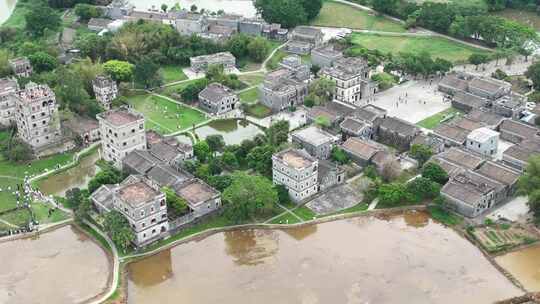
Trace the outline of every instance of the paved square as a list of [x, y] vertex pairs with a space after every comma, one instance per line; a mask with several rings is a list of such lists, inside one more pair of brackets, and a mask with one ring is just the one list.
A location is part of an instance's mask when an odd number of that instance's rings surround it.
[[322, 215], [332, 213], [352, 207], [362, 202], [363, 198], [363, 191], [368, 187], [370, 182], [367, 178], [359, 177], [354, 180], [332, 188], [323, 194], [317, 197], [305, 205], [318, 215]]
[[430, 85], [430, 81], [418, 80], [411, 80], [401, 85], [399, 85], [387, 90], [376, 94], [373, 101], [371, 103], [387, 110], [389, 116], [394, 116], [409, 122], [415, 124], [424, 119], [447, 109], [451, 107], [451, 103], [443, 101], [443, 94], [437, 91], [437, 84], [440, 79], [436, 79]]

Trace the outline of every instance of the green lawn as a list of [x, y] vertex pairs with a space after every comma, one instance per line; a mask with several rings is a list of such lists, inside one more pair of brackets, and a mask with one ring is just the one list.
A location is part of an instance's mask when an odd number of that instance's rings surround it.
[[[33, 161], [29, 163], [14, 163], [6, 160], [0, 155], [0, 175], [8, 177], [0, 177], [0, 187], [2, 190], [0, 193], [0, 211], [10, 209], [16, 207], [16, 198], [12, 193], [17, 184], [22, 184], [25, 174], [30, 176], [45, 172], [45, 169], [51, 170], [54, 169], [57, 164], [64, 165], [72, 161], [73, 157], [73, 153], [69, 152], [56, 155], [42, 159]], [[12, 190], [8, 192], [7, 188], [11, 186]]]
[[313, 218], [316, 218], [317, 216], [312, 210], [305, 206], [302, 206], [292, 211], [295, 214], [299, 217], [306, 221], [313, 220]]
[[296, 217], [291, 214], [287, 212], [288, 213], [286, 213], [270, 222], [272, 224], [293, 224], [301, 222]]
[[254, 104], [246, 105], [244, 109], [246, 114], [258, 118], [264, 118], [270, 115], [271, 115], [271, 109], [265, 106], [260, 103], [256, 103]]
[[161, 72], [163, 77], [164, 83], [168, 83], [185, 80], [188, 79], [187, 77], [182, 70], [182, 67], [175, 65], [167, 65], [161, 67]]
[[146, 119], [146, 125], [147, 129], [153, 129], [161, 133], [172, 133], [191, 127], [192, 125], [201, 123], [207, 120], [205, 114], [192, 108], [174, 103], [164, 98], [151, 95], [145, 94], [128, 97], [129, 102], [137, 111], [143, 113]]
[[[486, 54], [490, 52], [440, 37], [410, 37], [357, 33], [352, 33], [352, 42], [356, 45], [370, 49], [376, 49], [384, 53], [388, 53], [397, 54], [401, 52], [405, 52], [417, 54], [426, 51], [434, 58], [443, 58], [455, 63], [466, 62], [471, 54], [476, 53], [481, 53]], [[355, 47], [351, 48], [354, 52]]]
[[438, 126], [443, 122], [448, 120], [455, 116], [460, 114], [461, 112], [458, 110], [454, 108], [450, 108], [446, 110], [445, 110], [427, 118], [417, 123], [418, 126], [428, 129], [434, 129]]
[[247, 90], [239, 94], [240, 101], [243, 103], [250, 104], [255, 103], [258, 99], [258, 88], [253, 88], [248, 90]]
[[0, 217], [2, 220], [10, 223], [17, 226], [21, 227], [26, 226], [26, 225], [30, 220], [30, 213], [27, 208], [23, 208], [25, 209], [19, 209], [15, 211], [7, 213], [1, 216]]
[[342, 27], [355, 29], [379, 31], [392, 32], [405, 32], [406, 30], [402, 24], [387, 18], [381, 16], [377, 16], [373, 13], [352, 7], [348, 5], [331, 1], [326, 1], [320, 13], [311, 23], [312, 25], [334, 27]]
[[51, 205], [39, 202], [33, 202], [31, 206], [37, 220], [40, 224], [47, 223], [52, 223], [59, 222], [68, 218], [69, 218], [69, 215], [63, 211], [59, 209], [57, 209], [52, 212], [50, 218], [48, 212], [50, 208], [52, 210]]
[[178, 94], [178, 93], [189, 85], [198, 80], [194, 79], [192, 80], [170, 86], [168, 86], [159, 90], [159, 94], [165, 95], [174, 99], [176, 99], [173, 94]]

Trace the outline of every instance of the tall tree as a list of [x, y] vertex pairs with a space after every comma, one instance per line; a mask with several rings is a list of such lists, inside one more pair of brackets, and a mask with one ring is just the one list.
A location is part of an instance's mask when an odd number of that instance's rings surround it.
[[104, 223], [103, 224], [104, 229], [109, 235], [114, 243], [118, 246], [125, 252], [129, 247], [131, 243], [135, 238], [135, 236], [127, 220], [120, 212], [116, 211], [111, 211], [105, 215]]
[[61, 24], [61, 20], [59, 14], [53, 9], [43, 2], [42, 1], [38, 1], [29, 6], [29, 11], [25, 15], [26, 30], [35, 36], [42, 36], [46, 29], [50, 30], [54, 30], [58, 29]]
[[223, 193], [223, 200], [228, 203], [226, 210], [226, 216], [230, 219], [238, 223], [260, 216], [270, 213], [278, 201], [278, 196], [271, 181], [264, 177], [256, 175], [249, 175], [245, 173], [237, 173], [233, 175], [233, 182]]
[[537, 225], [540, 225], [540, 155], [535, 155], [530, 158], [524, 174], [520, 178], [518, 182], [518, 186], [521, 193], [528, 195], [528, 203], [531, 210], [535, 216]]
[[135, 65], [134, 74], [134, 80], [138, 83], [144, 85], [145, 88], [151, 88], [160, 86], [163, 82], [162, 76], [160, 73], [160, 66], [156, 63], [155, 63], [150, 57], [146, 56]]
[[115, 81], [124, 82], [130, 81], [133, 77], [133, 73], [134, 67], [131, 63], [125, 61], [115, 60], [109, 60], [103, 65], [104, 71], [112, 77]]
[[307, 13], [303, 5], [302, 1], [294, 0], [255, 0], [254, 5], [263, 18], [268, 22], [273, 23], [279, 23], [288, 28], [296, 27], [297, 25], [306, 23], [308, 19]]

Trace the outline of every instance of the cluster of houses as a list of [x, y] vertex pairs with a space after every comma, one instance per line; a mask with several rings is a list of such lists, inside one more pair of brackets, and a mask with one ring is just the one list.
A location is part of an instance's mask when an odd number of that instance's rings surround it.
[[[55, 94], [51, 88], [45, 84], [27, 83], [24, 88], [20, 88], [15, 78], [1, 78], [0, 83], [0, 125], [4, 126], [17, 125], [18, 137], [30, 146], [36, 156], [44, 156], [66, 151], [75, 147], [74, 137], [79, 136], [85, 144], [97, 141], [101, 138], [97, 121], [93, 119], [78, 116], [67, 122], [62, 122], [58, 112], [58, 105]], [[96, 99], [104, 109], [111, 109], [111, 103], [118, 95], [117, 83], [108, 76], [100, 75], [93, 82], [93, 87]], [[32, 67], [27, 57], [14, 59], [9, 62], [15, 76], [20, 77], [29, 77], [32, 72]]]
[[[438, 164], [448, 173], [449, 181], [442, 187], [441, 194], [453, 210], [469, 218], [473, 218], [500, 204], [508, 201], [514, 196], [517, 182], [531, 156], [540, 153], [540, 131], [537, 127], [522, 120], [525, 98], [512, 92], [509, 84], [495, 79], [451, 74], [441, 81], [439, 90], [448, 94], [454, 107], [466, 113], [443, 123], [431, 132], [424, 133], [419, 127], [395, 117], [388, 116], [387, 111], [372, 104], [357, 103], [352, 99], [343, 99], [338, 93], [332, 102], [306, 109], [308, 123], [314, 122], [322, 116], [331, 124], [323, 129], [313, 126], [291, 133], [292, 142], [298, 147], [277, 153], [273, 158], [273, 183], [284, 185], [288, 189], [292, 199], [297, 202], [303, 202], [326, 189], [344, 181], [344, 170], [329, 160], [333, 147], [340, 147], [359, 167], [373, 166], [380, 173], [390, 166], [403, 170], [411, 160], [407, 155], [412, 145], [419, 144], [429, 147], [435, 155], [428, 161]], [[312, 53], [318, 54], [312, 58], [327, 67], [340, 67], [334, 63], [344, 59], [331, 48], [326, 46]]]
[[171, 25], [180, 33], [184, 35], [197, 35], [201, 37], [219, 41], [225, 40], [238, 33], [255, 36], [262, 36], [273, 40], [286, 41], [289, 34], [287, 28], [282, 28], [280, 24], [270, 24], [259, 18], [246, 18], [240, 15], [223, 13], [217, 14], [211, 14], [204, 12], [194, 12], [183, 9], [179, 10], [171, 9], [168, 13], [154, 9], [143, 11], [139, 11], [127, 1], [121, 0], [114, 0], [108, 6], [102, 7], [104, 14], [107, 18], [91, 18], [88, 23], [88, 28], [95, 31], [109, 30], [113, 30], [124, 22], [129, 21], [143, 20]]
[[475, 217], [495, 206], [507, 201], [514, 195], [518, 179], [527, 164], [528, 159], [533, 155], [540, 154], [540, 142], [539, 129], [522, 118], [526, 116], [526, 98], [511, 91], [511, 84], [496, 79], [465, 74], [452, 74], [445, 77], [439, 84], [439, 90], [447, 94], [454, 108], [466, 113], [441, 124], [429, 136], [425, 136], [425, 141], [437, 142], [436, 154], [430, 161], [438, 164], [449, 174], [449, 182], [441, 189], [441, 194], [457, 212], [468, 217]]
[[[168, 138], [151, 131], [145, 131], [144, 124], [145, 120], [142, 115], [129, 108], [122, 107], [98, 114], [99, 128], [102, 138], [102, 158], [129, 175], [120, 184], [110, 185], [103, 185], [91, 194], [91, 200], [100, 213], [104, 213], [114, 210], [118, 211], [127, 219], [135, 234], [134, 244], [138, 247], [147, 245], [157, 240], [168, 237], [171, 233], [201, 218], [217, 211], [221, 206], [221, 196], [219, 192], [204, 182], [181, 168], [183, 161], [194, 158], [192, 145], [178, 142], [175, 138]], [[164, 188], [168, 188], [187, 203], [187, 210], [182, 214], [177, 214], [167, 206]]]

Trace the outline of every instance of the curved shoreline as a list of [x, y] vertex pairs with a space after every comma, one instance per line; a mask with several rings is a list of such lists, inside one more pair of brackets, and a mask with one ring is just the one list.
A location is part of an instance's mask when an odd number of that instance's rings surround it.
[[[12, 15], [15, 10], [17, 6], [17, 0], [13, 0], [16, 2], [13, 5], [13, 7], [5, 17], [4, 19], [0, 19], [0, 26], [1, 26], [6, 22], [7, 22]], [[8, 0], [0, 0], [0, 1], [5, 4], [1, 5], [0, 4], [0, 9], [6, 9], [9, 7], [7, 3]]]

